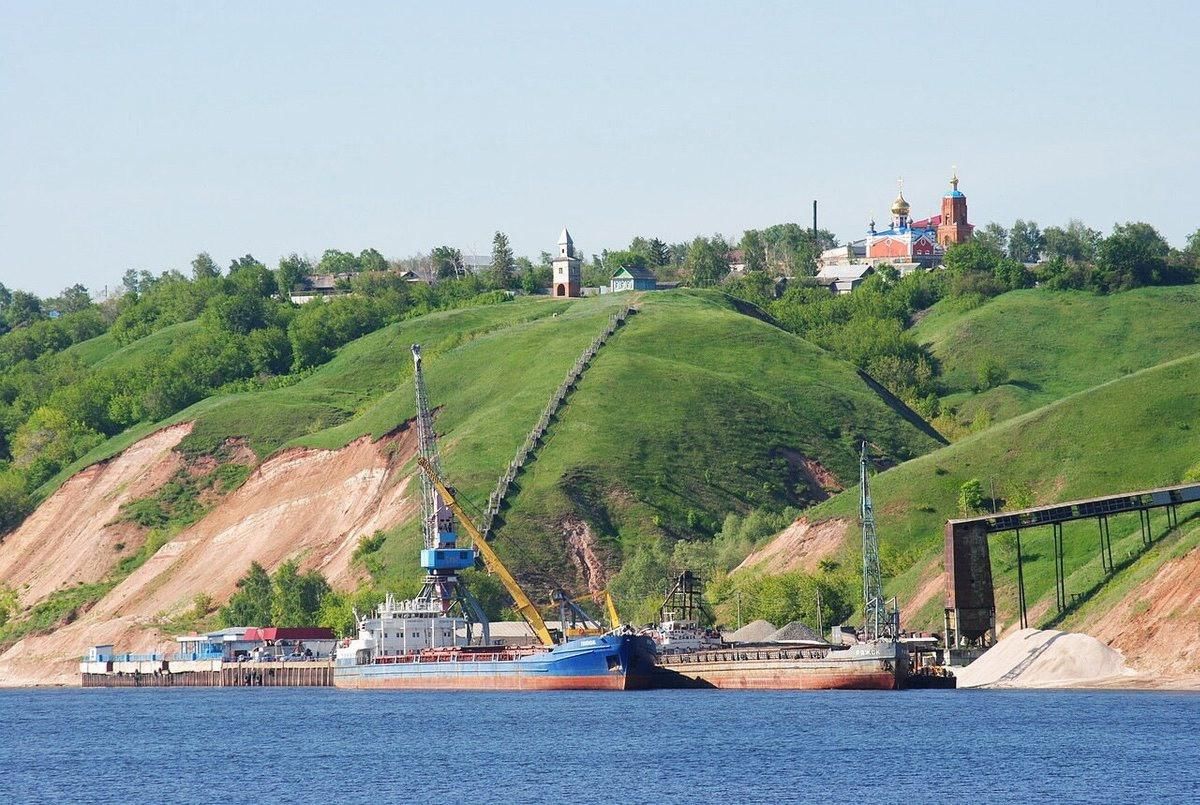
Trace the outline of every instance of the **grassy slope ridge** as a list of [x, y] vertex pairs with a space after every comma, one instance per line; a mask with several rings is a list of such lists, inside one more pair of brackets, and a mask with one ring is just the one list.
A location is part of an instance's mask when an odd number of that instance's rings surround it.
[[[882, 553], [893, 577], [887, 587], [903, 599], [911, 597], [932, 570], [940, 569], [944, 521], [956, 514], [958, 486], [970, 478], [980, 478], [986, 490], [993, 483], [1001, 500], [1017, 485], [1030, 488], [1039, 504], [1176, 483], [1200, 455], [1200, 353], [1143, 370], [1068, 397], [998, 425], [876, 476], [872, 482]], [[1086, 592], [1101, 580], [1095, 522], [1080, 522], [1064, 528], [1068, 593]], [[1031, 606], [1040, 599], [1052, 601], [1054, 575], [1049, 530], [1039, 529], [1023, 533], [1027, 598]], [[1015, 582], [1015, 552], [1000, 537], [994, 539], [993, 568], [997, 575], [999, 609], [1013, 612], [1010, 588]], [[1114, 557], [1119, 561], [1137, 546], [1137, 517], [1125, 515], [1112, 521]], [[855, 517], [859, 491], [852, 488], [811, 511], [813, 518]], [[940, 621], [941, 593], [919, 613], [905, 613], [909, 627], [936, 628]], [[1154, 530], [1161, 533], [1165, 521], [1157, 515]]]
[[[930, 344], [942, 367], [948, 394], [943, 401], [961, 408], [961, 417], [969, 420], [980, 406], [986, 407], [997, 422], [1131, 372], [1196, 352], [1200, 343], [1200, 286], [1145, 288], [1104, 297], [1084, 292], [1055, 292], [1039, 289], [1006, 293], [977, 308], [964, 312], [950, 299], [937, 304], [915, 327], [912, 334], [922, 343]], [[1009, 372], [1010, 382], [980, 394], [973, 393], [979, 365], [986, 357], [994, 360]]]
[[[605, 536], [636, 540], [655, 532], [654, 514], [666, 525], [684, 523], [690, 510], [714, 524], [730, 509], [794, 499], [796, 479], [780, 448], [813, 457], [846, 481], [854, 476], [854, 441], [864, 434], [896, 461], [932, 450], [936, 443], [898, 416], [843, 362], [803, 340], [741, 313], [720, 294], [676, 292], [570, 301], [539, 299], [436, 313], [390, 326], [347, 345], [327, 364], [284, 388], [209, 397], [169, 420], [196, 422], [182, 448], [197, 453], [212, 452], [227, 437], [243, 437], [261, 457], [291, 445], [336, 449], [361, 436], [380, 437], [414, 416], [409, 345], [423, 343], [428, 386], [443, 444], [445, 472], [466, 498], [482, 502], [576, 358], [616, 310], [636, 299], [643, 308], [601, 352], [551, 431], [547, 446], [522, 478], [501, 537], [521, 572], [546, 567], [565, 582], [562, 537], [546, 529], [571, 511], [584, 516]], [[414, 573], [415, 526], [389, 538], [380, 555], [391, 576], [406, 577]], [[107, 442], [42, 489], [45, 495], [78, 468], [111, 455], [166, 422], [140, 427]], [[152, 357], [156, 335], [119, 350], [91, 345], [96, 361], [134, 360], [139, 351]], [[606, 510], [611, 493], [619, 490], [638, 506]]]
[[790, 467], [785, 450], [816, 460], [845, 483], [855, 476], [856, 441], [867, 437], [895, 461], [932, 450], [937, 444], [890, 409], [848, 365], [804, 340], [741, 313], [719, 296], [667, 294], [647, 296], [643, 308], [599, 355], [550, 433], [547, 443], [524, 474], [499, 539], [540, 546], [535, 556], [561, 552], [560, 517], [571, 511], [606, 535], [608, 554], [663, 531], [682, 538], [697, 535], [687, 524], [690, 509], [718, 524], [724, 512], [771, 503], [798, 502], [795, 492], [800, 480]]

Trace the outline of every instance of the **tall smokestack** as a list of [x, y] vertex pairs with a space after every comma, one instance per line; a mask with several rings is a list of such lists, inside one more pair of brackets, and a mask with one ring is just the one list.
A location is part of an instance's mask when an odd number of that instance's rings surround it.
[[812, 230], [814, 246], [817, 242], [817, 235], [818, 231], [817, 222], [817, 200], [813, 200]]

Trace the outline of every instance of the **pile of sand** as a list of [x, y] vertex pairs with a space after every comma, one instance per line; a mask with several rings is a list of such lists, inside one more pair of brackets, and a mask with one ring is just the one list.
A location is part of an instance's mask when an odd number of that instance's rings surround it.
[[768, 636], [765, 641], [772, 642], [824, 642], [821, 637], [810, 627], [797, 620], [787, 624]]
[[774, 625], [767, 621], [759, 619], [749, 623], [725, 637], [726, 642], [752, 643], [765, 641], [777, 629]]
[[1051, 630], [1024, 629], [1004, 638], [970, 665], [955, 672], [959, 688], [986, 687], [1040, 688], [1083, 687], [1120, 677], [1137, 675], [1126, 667], [1123, 655], [1089, 635]]

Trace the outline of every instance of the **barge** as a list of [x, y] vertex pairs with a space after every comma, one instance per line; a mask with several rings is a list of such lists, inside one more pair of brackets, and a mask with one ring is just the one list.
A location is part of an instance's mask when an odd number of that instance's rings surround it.
[[543, 647], [458, 646], [431, 648], [405, 652], [373, 651], [371, 637], [362, 635], [339, 650], [332, 674], [335, 687], [356, 689], [477, 690], [628, 690], [649, 688], [654, 675], [653, 650], [648, 640], [635, 634], [614, 632], [606, 635], [576, 639], [551, 648]]
[[657, 659], [655, 687], [773, 690], [896, 690], [905, 686], [909, 661], [904, 645], [893, 641], [855, 644], [843, 650], [810, 648], [731, 646], [715, 650], [660, 655]]

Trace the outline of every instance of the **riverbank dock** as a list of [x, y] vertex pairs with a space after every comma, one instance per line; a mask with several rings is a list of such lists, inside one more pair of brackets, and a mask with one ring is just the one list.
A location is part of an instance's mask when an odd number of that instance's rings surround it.
[[241, 661], [164, 659], [155, 655], [119, 655], [108, 661], [84, 661], [80, 663], [81, 685], [86, 688], [165, 687], [331, 687], [333, 683], [333, 665], [329, 659], [306, 661]]

